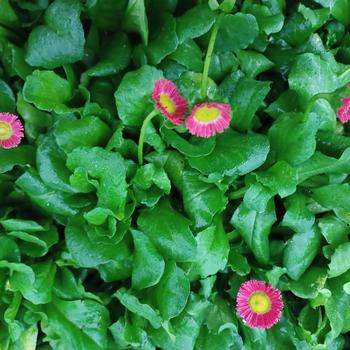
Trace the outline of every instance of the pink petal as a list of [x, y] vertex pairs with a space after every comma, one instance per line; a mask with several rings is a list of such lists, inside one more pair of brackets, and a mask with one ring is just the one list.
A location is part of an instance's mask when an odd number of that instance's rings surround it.
[[[241, 285], [237, 295], [237, 310], [239, 314], [248, 325], [253, 328], [270, 328], [279, 321], [282, 313], [284, 304], [281, 298], [281, 293], [279, 290], [272, 287], [271, 284], [260, 281], [255, 280], [251, 280], [246, 282]], [[263, 314], [254, 312], [249, 305], [249, 299], [252, 294], [258, 292], [260, 292], [265, 294], [270, 300], [271, 306], [270, 310]]]
[[23, 126], [17, 116], [9, 113], [4, 112], [0, 112], [0, 122], [2, 122], [9, 125], [12, 131], [11, 135], [9, 138], [5, 139], [0, 139], [0, 148], [4, 148], [6, 149], [13, 148], [19, 145], [24, 135], [23, 130]]
[[[169, 119], [173, 124], [177, 125], [181, 125], [182, 122], [188, 109], [188, 105], [186, 100], [179, 92], [176, 86], [172, 81], [164, 79], [160, 79], [155, 82], [155, 85], [153, 90], [152, 97], [156, 105], [157, 109]], [[160, 100], [161, 94], [165, 94], [171, 99], [175, 106], [175, 112], [169, 113], [166, 108], [162, 105]]]
[[[191, 114], [187, 119], [185, 123], [190, 133], [197, 136], [206, 138], [213, 136], [218, 133], [222, 133], [225, 129], [229, 127], [231, 119], [231, 107], [227, 104], [211, 102], [205, 102], [194, 106]], [[206, 122], [201, 121], [196, 118], [196, 113], [203, 108], [215, 109], [220, 112], [218, 116], [215, 120]]]

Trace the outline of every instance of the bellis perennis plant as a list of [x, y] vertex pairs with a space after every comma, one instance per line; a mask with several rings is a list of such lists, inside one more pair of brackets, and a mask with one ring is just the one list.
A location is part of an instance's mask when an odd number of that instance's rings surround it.
[[231, 107], [227, 104], [215, 102], [205, 102], [194, 105], [191, 113], [185, 121], [188, 108], [188, 104], [185, 98], [181, 94], [173, 82], [166, 79], [160, 79], [155, 82], [152, 94], [152, 98], [155, 104], [155, 108], [145, 119], [141, 128], [138, 149], [138, 155], [139, 163], [143, 164], [143, 147], [144, 139], [148, 124], [154, 117], [160, 113], [164, 115], [170, 122], [177, 126], [181, 125], [184, 120], [190, 134], [200, 137], [208, 138], [222, 132], [229, 127], [231, 119]]

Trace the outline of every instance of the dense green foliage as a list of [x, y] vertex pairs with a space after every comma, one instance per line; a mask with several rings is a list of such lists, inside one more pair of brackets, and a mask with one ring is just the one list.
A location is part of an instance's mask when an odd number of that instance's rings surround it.
[[[350, 129], [337, 121], [336, 111], [347, 92], [343, 88], [350, 80], [350, 4], [348, 0], [223, 0], [102, 0], [0, 0], [0, 112], [16, 113], [24, 120], [26, 137], [20, 146], [11, 150], [0, 149], [0, 311], [0, 350], [110, 350], [114, 349], [217, 350], [241, 349], [252, 350], [331, 350], [350, 349], [350, 184]], [[221, 12], [221, 22], [209, 71], [208, 100], [230, 103], [233, 110], [231, 128], [209, 140], [190, 136], [184, 126], [176, 127], [160, 115], [155, 118], [146, 132], [143, 167], [137, 163], [137, 141], [143, 120], [154, 107], [151, 97], [154, 82], [161, 77], [173, 80], [192, 106], [200, 101], [203, 65], [211, 30]], [[236, 314], [235, 301], [240, 284], [249, 279], [266, 280], [282, 291], [285, 308], [280, 322], [269, 331], [248, 328]], [[308, 114], [304, 114], [312, 98], [318, 93], [330, 93], [331, 99], [316, 101]]]

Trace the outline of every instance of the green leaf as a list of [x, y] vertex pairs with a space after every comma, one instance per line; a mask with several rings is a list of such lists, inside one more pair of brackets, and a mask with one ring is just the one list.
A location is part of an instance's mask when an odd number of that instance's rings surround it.
[[35, 276], [32, 268], [27, 265], [20, 263], [15, 263], [4, 261], [0, 261], [0, 268], [6, 268], [10, 270], [11, 275], [9, 280], [10, 286], [16, 290], [20, 291], [23, 295], [31, 291], [33, 287], [35, 280]]
[[248, 12], [255, 16], [259, 26], [260, 31], [265, 33], [267, 36], [273, 33], [277, 33], [283, 28], [284, 22], [284, 17], [282, 13], [277, 13], [281, 11], [271, 9], [272, 6], [268, 4], [265, 7], [263, 2], [264, 5], [254, 4], [248, 7]]
[[44, 183], [51, 188], [61, 191], [69, 193], [74, 193], [77, 191], [69, 184], [69, 177], [71, 174], [69, 170], [65, 166], [66, 158], [63, 152], [58, 148], [56, 143], [54, 139], [50, 134], [42, 139], [42, 141], [37, 150], [37, 154], [36, 161], [39, 174]]
[[346, 15], [349, 13], [350, 9], [350, 5], [348, 1], [346, 0], [334, 0], [333, 2], [332, 0], [331, 12], [332, 16], [337, 20], [343, 24], [348, 27], [350, 26], [350, 21], [348, 16]]
[[297, 167], [298, 177], [300, 183], [311, 177], [316, 175], [323, 174], [342, 174], [350, 172], [350, 167], [349, 163], [350, 157], [350, 148], [347, 148], [344, 152], [339, 159], [329, 157], [319, 152], [315, 152], [315, 154], [309, 159]]
[[216, 137], [216, 145], [212, 153], [206, 156], [196, 158], [192, 157], [188, 158], [190, 165], [194, 168], [205, 174], [217, 173], [228, 176], [237, 175], [244, 175], [258, 168], [265, 162], [269, 149], [269, 143], [265, 136], [256, 134], [246, 134], [248, 135], [239, 134], [230, 130], [228, 130], [222, 134], [221, 134]]
[[91, 148], [85, 147], [75, 149], [72, 153], [69, 154], [67, 161], [67, 167], [72, 171], [81, 168], [85, 169], [90, 177], [100, 180], [96, 183], [98, 200], [96, 205], [101, 208], [110, 209], [119, 220], [123, 219], [125, 214], [125, 208], [127, 195], [126, 172], [126, 167], [123, 158], [117, 153], [110, 152], [98, 147]]
[[40, 207], [45, 211], [53, 215], [58, 215], [69, 216], [76, 215], [78, 211], [77, 207], [80, 207], [86, 205], [86, 202], [81, 203], [79, 199], [76, 201], [66, 194], [56, 191], [56, 192], [47, 187], [41, 180], [38, 175], [33, 172], [29, 172], [27, 171], [17, 179], [16, 183], [19, 188], [26, 194], [27, 194], [32, 201], [34, 203]]
[[76, 148], [85, 146], [87, 147], [102, 146], [106, 144], [111, 135], [110, 127], [97, 117], [93, 116], [89, 116], [81, 119], [60, 119], [55, 125], [54, 133], [58, 146], [66, 153], [70, 153]]
[[181, 315], [173, 319], [171, 324], [172, 328], [172, 334], [175, 336], [171, 338], [169, 334], [162, 328], [155, 329], [151, 328], [148, 329], [148, 333], [150, 334], [152, 341], [155, 345], [162, 349], [172, 350], [183, 349], [193, 349], [197, 337], [199, 332], [200, 326], [193, 318], [189, 316], [185, 313], [182, 313]]
[[26, 60], [30, 65], [42, 67], [48, 69], [53, 69], [65, 64], [73, 63], [83, 58], [85, 41], [83, 28], [80, 19], [80, 15], [82, 8], [81, 3], [77, 0], [55, 0], [47, 9], [44, 16], [44, 24], [35, 28], [30, 34], [28, 40], [27, 55]]
[[231, 14], [226, 14], [223, 16], [215, 45], [215, 49], [221, 52], [228, 51], [235, 51], [247, 48], [255, 39], [258, 36], [259, 30], [258, 24], [254, 16], [250, 14], [238, 13], [233, 15]]
[[4, 111], [6, 112], [13, 113], [15, 112], [16, 104], [15, 97], [10, 87], [4, 81], [0, 79], [0, 111]]
[[195, 350], [214, 350], [242, 348], [243, 344], [242, 340], [233, 324], [224, 329], [218, 334], [210, 332], [206, 327], [202, 327], [201, 332], [197, 340]]
[[293, 166], [301, 163], [309, 159], [314, 154], [316, 146], [316, 133], [318, 128], [318, 124], [316, 118], [308, 118], [304, 123], [301, 119], [303, 115], [295, 113], [287, 113], [277, 119], [269, 130], [268, 135], [271, 146], [271, 150], [276, 154], [278, 160], [285, 160]]
[[[190, 72], [186, 71], [181, 74], [178, 80], [176, 80], [176, 84], [183, 96], [186, 96], [187, 101], [190, 107], [202, 101], [201, 92], [200, 93], [203, 76], [201, 73]], [[208, 78], [207, 97], [208, 95], [209, 100], [215, 100], [219, 98], [218, 90], [216, 83], [212, 79]]]
[[16, 148], [8, 149], [0, 149], [0, 173], [5, 173], [12, 170], [16, 166], [22, 166], [22, 167], [34, 165], [35, 159], [35, 149], [31, 146], [24, 145]]
[[106, 349], [107, 343], [107, 328], [110, 322], [109, 318], [108, 311], [105, 307], [93, 300], [81, 300], [67, 301], [56, 298], [50, 303], [43, 307], [44, 314], [41, 323], [41, 328], [52, 348], [61, 349], [76, 349], [99, 350]]
[[350, 202], [349, 198], [350, 192], [350, 184], [330, 184], [332, 185], [323, 186], [312, 190], [312, 197], [320, 204], [324, 207], [328, 209], [337, 209], [335, 208], [345, 209], [346, 211], [350, 211]]
[[205, 226], [210, 225], [213, 219], [214, 215], [221, 212], [226, 207], [227, 201], [222, 190], [221, 190], [214, 184], [212, 184], [201, 181], [196, 173], [184, 172], [183, 176], [182, 187], [183, 201], [185, 210], [190, 218], [191, 218], [196, 228], [201, 228]]
[[311, 97], [319, 93], [324, 93], [331, 92], [338, 88], [338, 82], [336, 74], [331, 65], [320, 57], [310, 53], [297, 56], [288, 78], [290, 88], [298, 93], [300, 101], [305, 105]]
[[19, 262], [20, 260], [20, 251], [17, 245], [14, 240], [4, 235], [0, 235], [0, 260], [6, 260], [10, 262]]
[[24, 100], [23, 96], [20, 92], [17, 97], [17, 108], [18, 112], [25, 121], [24, 129], [26, 137], [29, 141], [33, 141], [37, 139], [40, 133], [45, 131], [51, 124], [51, 116], [48, 114], [39, 110]]
[[272, 199], [276, 193], [275, 193], [268, 188], [264, 186], [257, 182], [250, 185], [244, 195], [243, 201], [247, 208], [251, 210], [256, 211], [259, 213], [263, 213], [266, 209], [268, 203], [270, 199]]
[[23, 88], [23, 96], [26, 102], [32, 103], [39, 109], [47, 111], [54, 111], [58, 113], [65, 111], [69, 108], [65, 104], [72, 99], [72, 91], [70, 83], [52, 71], [42, 71], [36, 70], [27, 78]]
[[329, 265], [329, 277], [332, 278], [337, 277], [350, 269], [350, 242], [346, 242], [338, 246], [331, 257], [331, 261]]
[[76, 262], [82, 267], [98, 267], [99, 265], [106, 264], [110, 262], [114, 262], [117, 264], [120, 271], [120, 279], [130, 275], [130, 257], [131, 253], [126, 241], [115, 243], [111, 240], [107, 243], [99, 242], [98, 246], [93, 239], [98, 240], [95, 234], [91, 239], [87, 233], [91, 230], [81, 217], [73, 217], [68, 223], [65, 229], [65, 237], [67, 248]]
[[252, 251], [255, 257], [260, 263], [267, 264], [270, 258], [270, 250], [268, 237], [272, 226], [276, 221], [275, 206], [273, 200], [269, 201], [265, 212], [259, 213], [253, 210], [249, 210], [244, 203], [241, 203], [234, 213], [231, 219], [231, 222], [245, 241]]
[[2, 10], [0, 16], [0, 24], [11, 27], [15, 27], [19, 25], [19, 20], [16, 13], [8, 0], [2, 0], [1, 6]]
[[[194, 261], [196, 254], [196, 241], [189, 228], [189, 224], [188, 220], [172, 208], [167, 201], [161, 201], [153, 208], [142, 212], [138, 219], [138, 225], [141, 231], [145, 233], [152, 241], [163, 256], [173, 259], [176, 261]], [[175, 227], [173, 223], [176, 223]]]
[[15, 219], [3, 219], [5, 220], [0, 220], [0, 224], [4, 227], [5, 230], [10, 231], [16, 231], [35, 232], [46, 231], [45, 227], [36, 222], [31, 220]]
[[55, 282], [53, 287], [54, 293], [56, 296], [62, 299], [75, 299], [73, 300], [81, 299], [85, 299], [83, 298], [94, 300], [98, 302], [102, 303], [101, 299], [96, 295], [90, 292], [86, 292], [82, 283], [82, 280], [77, 278], [73, 273], [73, 272], [66, 267], [62, 266], [57, 268], [55, 278]]
[[272, 166], [264, 172], [258, 172], [256, 176], [258, 181], [262, 184], [270, 189], [274, 193], [279, 194], [282, 198], [287, 197], [291, 195], [295, 192], [298, 181], [296, 170], [292, 167], [285, 161], [279, 161]]
[[45, 255], [49, 250], [51, 246], [58, 242], [58, 233], [55, 227], [53, 226], [46, 231], [42, 233], [36, 233], [31, 234], [21, 231], [13, 231], [8, 233], [8, 235], [19, 239], [20, 241], [18, 243], [20, 247], [22, 254], [32, 257], [41, 257]]
[[344, 292], [343, 288], [344, 284], [350, 280], [350, 271], [336, 278], [329, 279], [327, 283], [327, 287], [332, 292], [332, 296], [328, 298], [325, 304], [325, 308], [326, 314], [329, 320], [332, 329], [331, 334], [332, 338], [338, 337], [340, 333], [349, 331], [350, 317], [350, 295]]
[[176, 22], [173, 16], [166, 12], [159, 15], [155, 19], [153, 24], [157, 29], [155, 32], [154, 29], [151, 33], [148, 44], [146, 48], [147, 55], [149, 59], [151, 64], [155, 65], [160, 63], [165, 57], [172, 53], [177, 49], [178, 45], [178, 40], [176, 32]]
[[320, 229], [322, 234], [328, 243], [334, 246], [337, 246], [342, 243], [345, 243], [350, 232], [348, 225], [341, 220], [334, 216], [330, 216], [321, 217], [318, 221], [318, 225]]
[[225, 268], [227, 262], [229, 250], [229, 244], [228, 239], [221, 222], [217, 220], [216, 225], [208, 228], [198, 233], [196, 239], [198, 248], [197, 259], [192, 265], [189, 274], [192, 278], [198, 275], [202, 278], [205, 278], [211, 275], [215, 275], [219, 271]]
[[308, 299], [312, 299], [316, 297], [325, 284], [327, 279], [327, 270], [324, 268], [315, 266], [311, 266], [298, 280], [290, 282], [289, 287], [293, 294], [294, 294], [300, 298]]
[[154, 288], [154, 302], [163, 319], [168, 320], [177, 316], [182, 312], [186, 305], [190, 292], [190, 284], [188, 279], [183, 270], [177, 266], [175, 262], [168, 261], [166, 264], [163, 276], [158, 284]]
[[239, 64], [238, 60], [234, 54], [229, 51], [223, 52], [213, 53], [209, 70], [209, 75], [212, 79], [216, 81], [220, 81], [233, 71], [237, 70]]
[[123, 34], [118, 33], [113, 36], [106, 38], [106, 42], [104, 44], [101, 48], [101, 54], [100, 59], [97, 64], [90, 68], [82, 74], [82, 80], [86, 79], [87, 76], [92, 77], [103, 77], [112, 75], [116, 74], [120, 72], [127, 67], [130, 61], [131, 55], [131, 50], [130, 43], [126, 34], [122, 33]]
[[263, 81], [258, 81], [248, 77], [243, 77], [238, 83], [235, 87], [235, 91], [230, 100], [230, 103], [234, 112], [234, 117], [232, 122], [235, 127], [240, 130], [246, 130], [251, 128], [255, 114], [262, 104], [264, 100], [270, 89], [270, 82]]
[[54, 282], [56, 270], [56, 265], [51, 261], [46, 261], [48, 262], [43, 262], [32, 265], [33, 270], [35, 275], [35, 281], [31, 290], [23, 292], [23, 296], [28, 300], [34, 304], [46, 304], [51, 302], [52, 296], [52, 290]]
[[134, 32], [138, 32], [142, 39], [144, 44], [147, 45], [148, 43], [148, 34], [149, 36], [148, 21], [145, 6], [144, 0], [129, 0], [127, 9], [126, 10], [123, 25], [124, 29], [128, 31]]
[[94, 25], [103, 30], [112, 31], [118, 30], [120, 28], [120, 24], [124, 17], [126, 8], [128, 4], [128, 0], [121, 0], [117, 1], [111, 0], [90, 0], [92, 1], [87, 1], [86, 5], [88, 14], [92, 21]]
[[[333, 67], [334, 66], [320, 57], [310, 53], [297, 56], [288, 78], [290, 89], [295, 91], [298, 95], [301, 106], [306, 107], [311, 97], [319, 93], [325, 93], [335, 91], [339, 86], [339, 81]], [[325, 125], [327, 119], [330, 118], [330, 124], [333, 130], [334, 129], [336, 117], [328, 101], [322, 100], [318, 100], [311, 111], [314, 111], [321, 125]]]
[[36, 325], [32, 325], [32, 326], [25, 330], [21, 335], [20, 340], [19, 338], [20, 347], [21, 349], [26, 350], [35, 350], [37, 347], [38, 329]]
[[253, 51], [246, 50], [242, 50], [237, 52], [237, 56], [239, 60], [242, 70], [250, 77], [254, 78], [261, 73], [268, 70], [274, 66], [274, 63], [267, 58], [267, 57], [260, 53]]
[[302, 274], [306, 271], [316, 256], [320, 247], [321, 243], [321, 234], [317, 226], [313, 226], [312, 228], [306, 231], [299, 232], [294, 234], [292, 238], [288, 241], [284, 251], [283, 259], [283, 263], [287, 270], [287, 274], [294, 280], [298, 280]]
[[121, 288], [113, 295], [118, 298], [121, 303], [129, 310], [134, 313], [148, 320], [155, 329], [161, 327], [162, 321], [160, 317], [157, 313], [150, 305], [141, 303], [138, 299], [127, 290], [125, 288]]
[[307, 231], [312, 227], [315, 221], [315, 218], [311, 211], [307, 208], [306, 203], [306, 197], [299, 193], [295, 193], [295, 194], [287, 198], [285, 202], [286, 212], [283, 218], [281, 225], [286, 226], [290, 228], [296, 232], [300, 232]]
[[200, 73], [202, 72], [203, 68], [202, 52], [198, 45], [196, 44], [194, 40], [188, 39], [177, 47], [176, 51], [169, 55], [169, 58], [186, 67], [188, 70], [193, 71]]
[[24, 48], [16, 46], [10, 42], [7, 42], [4, 47], [3, 55], [1, 59], [7, 71], [12, 75], [18, 75], [21, 79], [25, 80], [25, 78], [34, 70], [25, 60], [25, 52]]
[[133, 126], [140, 126], [147, 115], [153, 109], [153, 104], [150, 97], [152, 93], [155, 81], [162, 78], [162, 72], [150, 66], [144, 66], [136, 71], [128, 72], [123, 78], [115, 94], [115, 99], [120, 119], [123, 121], [124, 125]]
[[132, 276], [132, 287], [136, 289], [141, 289], [150, 287], [158, 283], [164, 271], [165, 264], [163, 258], [158, 252], [149, 238], [144, 234], [140, 231], [132, 230], [132, 234], [134, 242], [135, 247]]
[[228, 258], [228, 266], [235, 272], [240, 276], [244, 276], [248, 274], [251, 270], [251, 268], [246, 257], [241, 254], [238, 249], [231, 247], [230, 250]]
[[153, 207], [164, 194], [169, 194], [171, 189], [171, 183], [169, 179], [167, 174], [163, 168], [157, 167], [152, 164], [146, 164], [145, 166], [138, 168], [135, 176], [132, 181], [135, 197], [137, 201], [146, 205], [149, 207]]
[[215, 15], [210, 9], [207, 5], [197, 5], [186, 12], [181, 16], [177, 18], [177, 23], [176, 28], [180, 44], [189, 39], [193, 39], [199, 37], [208, 32], [213, 25], [215, 21]]

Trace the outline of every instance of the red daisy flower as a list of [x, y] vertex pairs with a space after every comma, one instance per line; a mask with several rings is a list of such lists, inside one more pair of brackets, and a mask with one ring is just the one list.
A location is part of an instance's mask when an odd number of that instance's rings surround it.
[[180, 94], [175, 84], [168, 80], [164, 79], [156, 80], [153, 91], [152, 97], [156, 104], [157, 109], [169, 119], [173, 124], [177, 125], [181, 125], [182, 122], [188, 109], [188, 105], [185, 98]]
[[281, 316], [284, 304], [281, 298], [281, 292], [277, 289], [273, 288], [271, 284], [255, 280], [251, 280], [241, 284], [237, 297], [237, 311], [246, 323], [253, 328], [270, 328], [278, 322]]
[[345, 97], [347, 98], [342, 99], [342, 106], [337, 110], [337, 114], [338, 118], [342, 124], [343, 124], [347, 123], [350, 119], [350, 97]]
[[185, 123], [190, 133], [197, 136], [206, 138], [214, 135], [218, 133], [222, 133], [225, 129], [229, 127], [231, 119], [231, 108], [229, 105], [221, 103], [215, 103], [205, 102], [194, 106], [191, 115], [187, 119]]
[[24, 136], [23, 132], [23, 128], [22, 124], [16, 115], [4, 112], [0, 112], [0, 148], [4, 148], [6, 149], [13, 148], [19, 145], [23, 136]]

